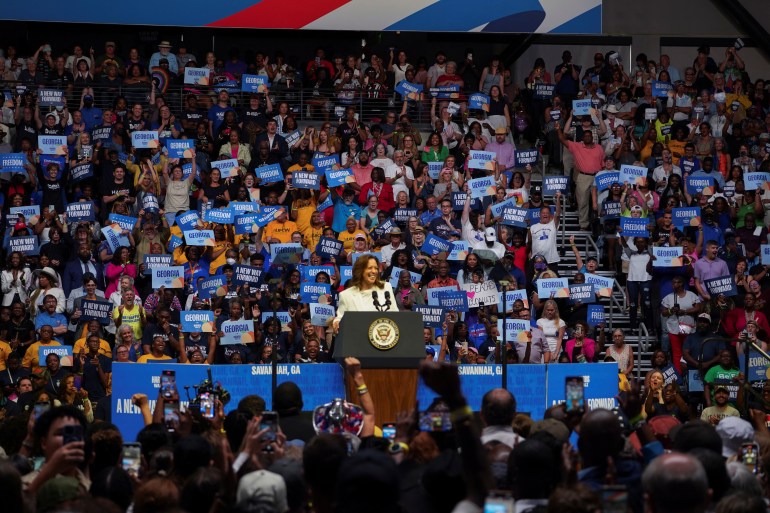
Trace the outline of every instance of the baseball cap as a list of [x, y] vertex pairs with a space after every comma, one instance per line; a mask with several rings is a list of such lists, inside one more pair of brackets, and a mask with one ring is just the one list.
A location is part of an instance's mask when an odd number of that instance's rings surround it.
[[93, 100], [93, 96], [89, 94], [85, 94], [87, 95], [84, 95], [83, 99], [86, 100], [88, 99]]
[[615, 157], [612, 155], [606, 155], [603, 160], [606, 161], [611, 161], [609, 160], [615, 161]]
[[258, 470], [245, 475], [241, 478], [238, 484], [237, 495], [237, 502], [240, 503], [251, 500], [272, 505], [274, 511], [284, 512], [288, 510], [288, 505], [286, 487], [286, 483], [281, 475], [265, 470]]
[[359, 233], [353, 238], [356, 240], [366, 240], [366, 236], [364, 234], [360, 233]]
[[539, 183], [537, 184], [531, 185], [530, 192], [530, 194], [542, 194], [542, 187]]
[[716, 426], [716, 431], [722, 441], [722, 456], [728, 458], [736, 455], [742, 444], [749, 443], [754, 441], [754, 430], [751, 424], [747, 421], [735, 416], [730, 416], [722, 419]]
[[111, 41], [107, 41], [105, 44], [105, 47], [110, 47], [110, 46], [114, 47], [116, 46], [115, 42]]
[[57, 510], [60, 505], [64, 503], [75, 499], [80, 496], [80, 485], [76, 478], [68, 476], [57, 475], [42, 485], [36, 495], [37, 511], [50, 511]]
[[507, 135], [508, 131], [507, 128], [503, 127], [497, 127], [495, 130], [495, 135]]
[[497, 239], [496, 233], [494, 228], [490, 227], [485, 230], [485, 240], [489, 242], [496, 241]]
[[697, 320], [703, 319], [709, 322], [709, 324], [712, 320], [710, 315], [706, 313], [702, 313], [697, 316]]

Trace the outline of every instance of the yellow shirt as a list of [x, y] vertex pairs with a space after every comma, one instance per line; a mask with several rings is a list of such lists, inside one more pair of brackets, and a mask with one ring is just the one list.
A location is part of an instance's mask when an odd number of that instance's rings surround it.
[[672, 140], [668, 142], [668, 147], [672, 154], [672, 161], [674, 165], [679, 166], [680, 160], [681, 157], [678, 157], [673, 154], [677, 153], [682, 156], [684, 156], [685, 146], [689, 141], [682, 141]]
[[325, 227], [323, 226], [316, 228], [309, 225], [303, 232], [303, 240], [305, 247], [311, 251], [315, 251], [315, 247], [316, 248], [322, 236]]
[[3, 341], [0, 341], [0, 371], [3, 371], [7, 369], [6, 363], [7, 359], [12, 352], [12, 350], [9, 344]]
[[153, 354], [146, 354], [141, 356], [137, 359], [137, 363], [147, 363], [149, 359], [150, 360], [169, 360], [172, 358], [167, 355], [162, 355], [159, 359], [151, 355]]
[[22, 363], [22, 367], [33, 369], [35, 367], [40, 366], [39, 357], [39, 349], [42, 347], [47, 347], [62, 346], [57, 340], [53, 340], [47, 344], [40, 341], [38, 341], [30, 345], [25, 353]]
[[212, 249], [212, 253], [216, 253], [224, 249], [210, 264], [210, 275], [214, 275], [218, 273], [219, 268], [226, 264], [226, 258], [227, 250], [233, 247], [233, 245], [229, 240], [217, 241], [215, 239], [214, 245]]
[[[144, 307], [135, 304], [131, 310], [124, 306], [122, 321], [122, 325], [128, 325], [131, 327], [134, 334], [135, 340], [141, 340], [142, 336], [142, 328], [140, 312], [144, 311]], [[119, 315], [119, 307], [115, 307], [113, 311], [112, 318], [117, 321]]]
[[267, 224], [263, 232], [263, 242], [270, 242], [270, 239], [274, 238], [280, 241], [280, 243], [291, 243], [291, 235], [295, 232], [299, 231], [297, 224], [295, 222], [288, 220], [281, 224], [277, 219]]
[[[108, 358], [112, 359], [112, 351], [108, 342], [100, 338], [100, 345], [98, 351], [98, 353]], [[88, 340], [84, 337], [76, 341], [73, 347], [73, 355], [78, 355], [81, 350], [84, 350], [87, 354], [88, 350], [86, 342]]]
[[317, 202], [314, 196], [308, 199], [299, 199], [294, 201], [291, 208], [294, 213], [296, 213], [296, 219], [295, 221], [299, 231], [303, 233], [310, 227], [311, 217], [316, 210]]

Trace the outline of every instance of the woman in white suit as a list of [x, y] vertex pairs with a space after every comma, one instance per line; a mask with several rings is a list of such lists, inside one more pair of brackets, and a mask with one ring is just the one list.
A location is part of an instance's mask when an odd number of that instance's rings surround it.
[[352, 272], [353, 276], [348, 286], [339, 296], [336, 316], [332, 323], [335, 333], [338, 332], [341, 319], [346, 312], [363, 311], [379, 311], [375, 305], [374, 292], [381, 311], [398, 311], [393, 290], [390, 284], [381, 280], [379, 262], [373, 255], [363, 255], [356, 260]]

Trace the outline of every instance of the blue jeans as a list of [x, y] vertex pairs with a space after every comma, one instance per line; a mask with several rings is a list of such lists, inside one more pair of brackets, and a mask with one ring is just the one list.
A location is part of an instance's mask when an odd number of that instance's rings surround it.
[[637, 308], [639, 304], [639, 299], [641, 296], [642, 316], [642, 320], [650, 330], [652, 328], [651, 305], [651, 281], [646, 281], [642, 282], [628, 281], [627, 286], [629, 296], [630, 318], [631, 328], [636, 329], [638, 323]]

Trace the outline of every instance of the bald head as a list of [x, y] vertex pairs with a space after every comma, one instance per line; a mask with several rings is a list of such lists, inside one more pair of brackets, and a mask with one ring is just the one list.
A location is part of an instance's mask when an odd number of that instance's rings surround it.
[[608, 457], [617, 457], [624, 444], [621, 427], [617, 416], [609, 410], [603, 409], [597, 409], [589, 412], [582, 418], [580, 425], [580, 436], [578, 442], [579, 452], [586, 466], [596, 466], [605, 467]]
[[511, 427], [516, 411], [516, 402], [512, 393], [507, 390], [500, 388], [489, 390], [482, 399], [481, 413], [483, 420], [486, 426], [498, 426], [496, 425]]
[[649, 464], [643, 473], [642, 482], [647, 507], [646, 510], [655, 513], [700, 513], [706, 511], [711, 495], [705, 470], [699, 461], [691, 455], [678, 453], [663, 454]]

